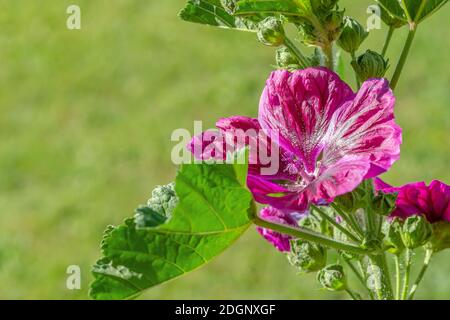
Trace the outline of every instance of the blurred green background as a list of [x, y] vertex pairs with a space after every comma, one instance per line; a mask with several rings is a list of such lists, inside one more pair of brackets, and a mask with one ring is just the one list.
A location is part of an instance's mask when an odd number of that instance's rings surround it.
[[[55, 0], [27, 1], [1, 0], [0, 18], [0, 298], [86, 299], [91, 276], [89, 267], [100, 255], [99, 245], [103, 231], [108, 224], [118, 224], [141, 203], [145, 203], [154, 185], [167, 183], [174, 178], [176, 167], [170, 162], [171, 132], [176, 128], [192, 129], [194, 120], [204, 120], [205, 126], [212, 126], [217, 118], [237, 114], [255, 117], [260, 93], [273, 63], [274, 49], [260, 45], [253, 34], [235, 32], [186, 23], [178, 19], [176, 14], [183, 6], [184, 0], [149, 1], [145, 0]], [[450, 45], [449, 28], [450, 10], [446, 7], [420, 27], [411, 55], [397, 91], [397, 118], [404, 130], [402, 157], [384, 178], [391, 183], [399, 184], [411, 181], [439, 179], [450, 183], [450, 121], [450, 61], [447, 56]], [[186, 276], [148, 291], [142, 298], [305, 299], [342, 297], [321, 291], [313, 276], [298, 276], [283, 256], [277, 252], [252, 229], [237, 244], [207, 266]], [[449, 251], [437, 255], [417, 298], [450, 298]], [[74, 3], [80, 5], [82, 12], [82, 31], [66, 30], [66, 7]], [[74, 264], [82, 267], [82, 290], [66, 290], [66, 266]], [[365, 22], [369, 0], [341, 1], [347, 12]], [[393, 71], [406, 31], [397, 32], [389, 54]], [[374, 30], [365, 45], [380, 50], [386, 30]], [[347, 79], [352, 82], [353, 76], [347, 67]]]

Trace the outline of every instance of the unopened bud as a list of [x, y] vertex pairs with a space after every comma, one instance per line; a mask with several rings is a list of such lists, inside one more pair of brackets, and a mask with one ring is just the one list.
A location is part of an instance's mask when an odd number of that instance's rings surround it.
[[297, 58], [291, 52], [287, 47], [283, 46], [276, 50], [276, 62], [278, 67], [287, 69], [294, 68], [298, 68], [299, 62]]
[[314, 243], [307, 242], [302, 240], [291, 240], [291, 251], [288, 255], [288, 259], [291, 264], [295, 267], [299, 268], [301, 272], [314, 272], [319, 270], [325, 267], [327, 258], [327, 252], [325, 248], [318, 244]]
[[326, 289], [332, 291], [338, 291], [345, 290], [347, 286], [347, 279], [342, 266], [335, 264], [334, 265], [330, 265], [319, 271], [317, 275], [317, 279], [322, 286]]
[[411, 216], [406, 219], [403, 225], [401, 237], [406, 248], [413, 249], [420, 247], [426, 244], [430, 238], [432, 234], [432, 229], [431, 224], [427, 221], [425, 217], [421, 216]]
[[361, 82], [363, 82], [370, 78], [383, 78], [388, 68], [388, 62], [379, 54], [373, 51], [369, 50], [367, 52], [360, 56], [354, 62], [353, 60], [352, 65], [359, 78]]
[[400, 218], [396, 217], [389, 222], [386, 232], [387, 237], [386, 241], [389, 249], [388, 250], [390, 253], [398, 255], [399, 254], [403, 251], [405, 247], [402, 238], [402, 234], [403, 222]]
[[349, 17], [344, 17], [344, 25], [341, 34], [337, 43], [344, 50], [349, 53], [354, 53], [358, 50], [360, 46], [367, 37], [368, 33], [360, 23], [354, 19]]
[[270, 46], [279, 46], [283, 44], [285, 36], [282, 22], [278, 19], [274, 17], [268, 17], [259, 23], [259, 29], [257, 35], [259, 41], [265, 45]]

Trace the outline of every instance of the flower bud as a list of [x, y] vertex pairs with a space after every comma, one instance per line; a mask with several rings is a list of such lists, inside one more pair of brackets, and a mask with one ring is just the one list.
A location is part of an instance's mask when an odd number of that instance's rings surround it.
[[279, 46], [283, 44], [285, 35], [283, 26], [281, 21], [274, 17], [268, 17], [258, 24], [259, 29], [257, 35], [259, 41], [265, 45], [270, 46]]
[[390, 253], [398, 255], [399, 254], [403, 251], [405, 247], [402, 238], [402, 232], [403, 222], [400, 218], [396, 217], [389, 222], [386, 232], [387, 237], [386, 242], [388, 246], [388, 250]]
[[302, 240], [291, 240], [291, 251], [288, 255], [288, 259], [291, 264], [295, 267], [299, 268], [301, 272], [314, 272], [319, 270], [325, 267], [327, 258], [327, 252], [325, 248], [318, 244], [314, 243], [307, 242]]
[[319, 271], [317, 275], [317, 279], [322, 286], [326, 289], [332, 291], [338, 291], [345, 290], [347, 286], [347, 279], [344, 272], [342, 265], [333, 264], [335, 265], [330, 265]]
[[370, 78], [383, 78], [388, 68], [388, 62], [379, 54], [373, 51], [369, 50], [362, 55], [355, 59], [357, 60], [352, 62], [352, 65], [359, 78], [361, 82], [363, 82]]
[[446, 221], [443, 221], [435, 223], [432, 226], [433, 230], [433, 234], [428, 245], [429, 245], [429, 248], [435, 252], [441, 251], [445, 249], [450, 248], [450, 223]]
[[178, 203], [178, 198], [175, 193], [175, 187], [174, 183], [169, 183], [171, 184], [161, 186], [157, 186], [152, 192], [152, 197], [147, 201], [147, 206], [143, 206], [139, 207], [136, 211], [135, 218], [135, 222], [138, 228], [148, 228], [155, 227], [165, 222], [170, 218], [174, 209]]
[[298, 59], [294, 56], [288, 48], [284, 46], [283, 46], [276, 50], [276, 63], [279, 68], [283, 68], [287, 69], [294, 68], [298, 68], [299, 64], [299, 63]]
[[426, 244], [430, 238], [432, 234], [432, 228], [430, 224], [425, 217], [421, 216], [411, 216], [406, 219], [403, 225], [402, 230], [401, 236], [404, 244], [406, 248], [413, 249], [420, 247]]
[[337, 43], [343, 50], [349, 53], [355, 53], [359, 48], [363, 41], [367, 38], [368, 34], [364, 28], [359, 22], [354, 19], [349, 17], [344, 17], [344, 24], [342, 32]]

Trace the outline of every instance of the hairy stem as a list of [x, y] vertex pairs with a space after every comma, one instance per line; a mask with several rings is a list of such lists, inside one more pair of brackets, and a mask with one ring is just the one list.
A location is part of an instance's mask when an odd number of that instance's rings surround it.
[[345, 212], [338, 207], [335, 203], [331, 203], [330, 206], [345, 220], [360, 237], [364, 237], [364, 232], [361, 227], [358, 223], [354, 218], [353, 215], [345, 213]]
[[368, 275], [370, 281], [368, 284], [373, 292], [377, 296], [378, 300], [392, 300], [393, 298], [392, 288], [389, 279], [388, 270], [384, 259], [382, 255], [369, 255]]
[[340, 250], [360, 255], [364, 255], [370, 253], [370, 251], [366, 249], [360, 247], [349, 243], [339, 241], [322, 235], [313, 231], [297, 227], [290, 226], [274, 223], [264, 220], [259, 217], [255, 217], [253, 221], [255, 225], [265, 228], [295, 237], [307, 241], [315, 242], [328, 247], [338, 250]]
[[431, 259], [433, 255], [433, 251], [431, 250], [426, 250], [425, 256], [422, 268], [421, 269], [417, 278], [412, 287], [408, 297], [408, 300], [412, 300], [418, 288], [418, 287], [422, 280], [429, 266]]
[[403, 289], [401, 297], [401, 300], [405, 300], [407, 297], [409, 285], [410, 272], [411, 268], [411, 251], [410, 249], [406, 249], [405, 254], [405, 259], [404, 257], [405, 263], [405, 269], [403, 283]]
[[399, 255], [395, 255], [394, 259], [395, 263], [396, 284], [396, 289], [395, 298], [396, 300], [400, 300], [401, 279], [400, 264], [400, 259]]
[[310, 207], [320, 215], [322, 219], [326, 220], [336, 228], [344, 234], [350, 239], [356, 242], [360, 242], [359, 239], [341, 225], [335, 221], [335, 220], [320, 209], [317, 207], [313, 205]]
[[296, 57], [299, 61], [300, 65], [302, 68], [306, 68], [310, 66], [310, 64], [308, 60], [303, 54], [297, 47], [289, 38], [285, 37], [284, 38], [284, 42], [285, 46], [289, 49], [292, 54], [296, 56]]

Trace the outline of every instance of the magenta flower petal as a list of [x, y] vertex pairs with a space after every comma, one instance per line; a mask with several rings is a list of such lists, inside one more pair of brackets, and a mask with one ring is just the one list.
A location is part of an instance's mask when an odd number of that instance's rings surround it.
[[[372, 79], [364, 83], [360, 91], [355, 95], [351, 90], [335, 73], [323, 68], [310, 68], [292, 73], [285, 71], [277, 71], [272, 74], [268, 81], [260, 102], [259, 123], [268, 136], [278, 133], [280, 146], [295, 156], [289, 163], [289, 168], [281, 166], [280, 170], [295, 173], [297, 177], [296, 182], [286, 181], [285, 188], [289, 190], [286, 194], [292, 193], [297, 194], [299, 201], [293, 204], [290, 197], [279, 197], [273, 201], [264, 202], [276, 207], [302, 211], [306, 209], [307, 204], [328, 201], [339, 195], [352, 191], [365, 179], [373, 177], [387, 170], [399, 157], [401, 141], [401, 129], [395, 124], [393, 109], [395, 99], [385, 79]], [[259, 191], [251, 188], [255, 194]], [[264, 196], [271, 194], [267, 191]]]
[[400, 187], [392, 187], [385, 183], [380, 179], [375, 179], [375, 186], [377, 190], [389, 193], [397, 192], [398, 194], [396, 204], [396, 208], [391, 216], [399, 217], [405, 219], [410, 216], [415, 215], [423, 215], [432, 223], [442, 221], [446, 221], [450, 222], [450, 187], [447, 185], [439, 181], [432, 181], [428, 187], [424, 182], [411, 183]]
[[[284, 252], [290, 252], [290, 240], [293, 238], [290, 236], [281, 234], [277, 232], [263, 228], [258, 227], [257, 230], [262, 236], [276, 247], [279, 251]], [[271, 207], [264, 207], [260, 212], [260, 216], [261, 218], [270, 222], [294, 226], [297, 226], [297, 223], [294, 218], [290, 216], [290, 214], [286, 213]]]
[[[276, 71], [271, 74], [261, 97], [258, 119], [235, 117], [219, 120], [217, 126], [226, 143], [222, 139], [210, 140], [206, 143], [198, 140], [209, 136], [196, 137], [191, 144], [205, 151], [210, 145], [227, 150], [229, 143], [239, 146], [250, 145], [250, 160], [248, 180], [248, 186], [257, 201], [279, 209], [302, 212], [307, 210], [309, 203], [322, 203], [332, 201], [334, 197], [352, 191], [365, 179], [374, 177], [388, 170], [399, 157], [401, 141], [401, 129], [395, 123], [393, 110], [395, 99], [385, 79], [371, 79], [364, 83], [360, 91], [356, 94], [334, 73], [324, 68], [311, 68], [291, 73], [287, 71]], [[262, 172], [263, 165], [259, 158], [258, 152], [252, 152], [252, 145], [270, 149], [275, 155], [274, 144], [277, 148], [279, 159], [278, 171], [265, 176]], [[260, 130], [254, 139], [241, 133], [249, 129]], [[204, 159], [206, 155], [219, 158], [217, 153], [199, 151], [199, 155]]]
[[349, 86], [339, 79], [338, 75], [323, 68], [310, 68], [304, 70], [300, 70], [293, 73], [283, 70], [272, 72], [260, 101], [259, 114], [259, 123], [269, 136], [274, 132], [278, 133], [280, 146], [290, 151], [300, 158], [307, 171], [312, 172], [316, 169], [316, 161], [324, 146], [325, 141], [323, 139], [328, 129], [332, 117], [336, 110], [346, 102], [351, 100], [354, 95]]

